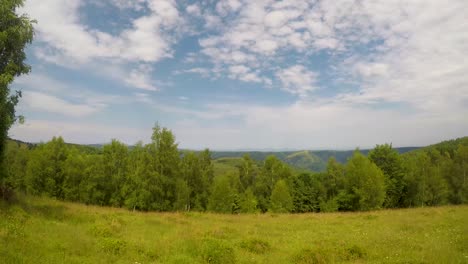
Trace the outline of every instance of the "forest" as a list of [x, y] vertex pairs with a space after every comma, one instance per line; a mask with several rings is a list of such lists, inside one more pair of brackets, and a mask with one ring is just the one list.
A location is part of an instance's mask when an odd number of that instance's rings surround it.
[[116, 140], [99, 148], [65, 143], [63, 138], [55, 137], [49, 142], [35, 145], [9, 141], [3, 166], [6, 172], [2, 180], [3, 196], [13, 195], [5, 190], [13, 190], [31, 195], [47, 196], [55, 199], [103, 206], [124, 207], [131, 210], [152, 211], [206, 211], [224, 213], [253, 213], [258, 212], [293, 213], [373, 210], [383, 208], [399, 208], [433, 206], [448, 204], [462, 204], [468, 202], [468, 138], [461, 138], [400, 154], [389, 144], [378, 145], [365, 155], [357, 149], [343, 165], [332, 156], [328, 161], [324, 172], [299, 170], [283, 162], [273, 154], [260, 161], [254, 160], [246, 153], [237, 165], [230, 170], [215, 173], [216, 161], [208, 149], [201, 151], [180, 150], [171, 130], [155, 125], [150, 143], [128, 146]]

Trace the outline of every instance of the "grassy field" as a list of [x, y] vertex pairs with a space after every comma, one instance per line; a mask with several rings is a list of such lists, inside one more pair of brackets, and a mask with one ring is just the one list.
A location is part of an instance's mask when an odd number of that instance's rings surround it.
[[468, 206], [455, 206], [356, 213], [344, 213], [285, 215], [224, 215], [204, 213], [143, 213], [111, 208], [106, 208], [54, 201], [49, 199], [24, 197], [11, 206], [0, 201], [0, 263], [211, 263], [440, 263], [468, 263]]

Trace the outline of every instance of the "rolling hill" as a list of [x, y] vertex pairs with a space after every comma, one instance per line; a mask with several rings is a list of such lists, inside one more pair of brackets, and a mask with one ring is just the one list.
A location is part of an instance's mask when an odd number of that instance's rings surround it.
[[[307, 170], [319, 172], [325, 170], [328, 159], [334, 157], [339, 163], [346, 163], [347, 159], [353, 154], [354, 150], [301, 150], [299, 151], [211, 151], [214, 160], [215, 172], [221, 173], [223, 171], [236, 171], [241, 163], [241, 158], [245, 155], [249, 155], [251, 158], [260, 163], [269, 155], [273, 155], [284, 162], [299, 170]], [[464, 137], [456, 139], [449, 140], [423, 147], [404, 147], [394, 148], [401, 154], [408, 153], [419, 150], [425, 150], [433, 148], [451, 153], [458, 144], [468, 145], [468, 137]], [[102, 144], [83, 145], [77, 144], [68, 144], [80, 148], [88, 152], [97, 152], [102, 148]], [[19, 144], [24, 144], [31, 148], [38, 144], [25, 142], [13, 139], [9, 139]], [[366, 156], [370, 149], [362, 149], [361, 152]], [[180, 150], [184, 152], [191, 150]]]

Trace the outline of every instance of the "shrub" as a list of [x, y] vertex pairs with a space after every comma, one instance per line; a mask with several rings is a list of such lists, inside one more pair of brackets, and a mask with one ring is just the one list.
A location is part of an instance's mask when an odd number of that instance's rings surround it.
[[203, 242], [202, 255], [203, 259], [206, 263], [223, 264], [227, 264], [236, 263], [236, 259], [234, 249], [224, 242], [219, 240], [208, 239]]
[[258, 239], [252, 239], [244, 241], [241, 243], [241, 247], [252, 253], [261, 254], [263, 254], [269, 251], [271, 248], [270, 244], [268, 242]]
[[329, 263], [330, 259], [328, 253], [323, 250], [320, 249], [316, 250], [307, 249], [303, 249], [293, 257], [293, 262], [299, 264], [322, 264]]

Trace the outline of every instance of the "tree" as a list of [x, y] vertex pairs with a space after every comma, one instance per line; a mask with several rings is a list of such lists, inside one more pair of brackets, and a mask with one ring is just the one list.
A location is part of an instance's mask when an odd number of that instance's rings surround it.
[[107, 183], [105, 193], [105, 198], [106, 202], [110, 205], [119, 207], [123, 205], [124, 200], [121, 194], [121, 189], [125, 181], [127, 170], [128, 152], [128, 148], [122, 143], [117, 140], [113, 139], [110, 144], [103, 145], [103, 160], [104, 172]]
[[442, 176], [441, 156], [438, 150], [433, 149], [428, 152], [426, 151], [422, 151], [414, 153], [406, 158], [405, 163], [408, 172], [405, 180], [407, 184], [404, 200], [404, 204], [411, 207], [415, 206], [436, 205], [445, 203], [448, 193], [448, 188], [446, 180]]
[[294, 208], [293, 200], [290, 194], [289, 189], [285, 181], [283, 180], [279, 180], [276, 184], [272, 192], [270, 200], [270, 211], [274, 212], [275, 213], [287, 213], [291, 212]]
[[370, 152], [368, 156], [370, 160], [378, 166], [382, 171], [384, 173], [386, 186], [386, 197], [384, 203], [384, 207], [389, 208], [401, 207], [403, 205], [402, 202], [403, 191], [405, 187], [404, 177], [405, 173], [402, 160], [398, 152], [392, 148], [391, 144], [386, 144], [382, 145], [378, 145]]
[[294, 212], [302, 213], [305, 212], [315, 212], [319, 211], [319, 204], [321, 201], [326, 199], [326, 191], [322, 183], [320, 175], [314, 175], [307, 173], [302, 173], [295, 178], [294, 177], [293, 184], [292, 193], [294, 204]]
[[207, 148], [203, 152], [199, 153], [198, 157], [201, 173], [201, 182], [197, 189], [195, 199], [195, 210], [206, 210], [208, 206], [208, 201], [210, 193], [210, 187], [212, 186], [214, 175], [214, 169], [211, 156], [211, 152]]
[[176, 182], [180, 175], [180, 154], [178, 149], [178, 145], [175, 140], [175, 137], [172, 132], [166, 128], [161, 128], [157, 123], [153, 129], [151, 148], [150, 149], [153, 156], [155, 167], [162, 181], [164, 193], [163, 200], [159, 202], [162, 206], [163, 210], [171, 210], [176, 198]]
[[448, 175], [447, 179], [450, 186], [450, 194], [449, 198], [451, 202], [457, 204], [464, 203], [468, 203], [468, 146], [459, 145], [455, 153], [453, 163], [453, 168], [452, 173]]
[[274, 155], [271, 155], [266, 158], [256, 181], [255, 182], [255, 192], [258, 202], [258, 207], [262, 212], [266, 212], [270, 207], [270, 198], [274, 187], [278, 180], [283, 179], [288, 180], [292, 177], [292, 173], [289, 167], [280, 160]]
[[331, 157], [328, 161], [327, 165], [326, 172], [322, 181], [327, 193], [327, 200], [332, 199], [338, 195], [339, 191], [344, 188], [344, 168], [342, 164], [338, 163], [334, 157]]
[[80, 190], [80, 201], [88, 204], [107, 205], [108, 203], [105, 196], [105, 192], [108, 181], [105, 176], [105, 171], [103, 161], [103, 154], [93, 154], [86, 157], [85, 162], [86, 164], [84, 173], [85, 177], [81, 182], [79, 190]]
[[346, 165], [346, 181], [345, 188], [348, 198], [350, 199], [348, 204], [350, 208], [345, 209], [358, 210], [369, 210], [381, 208], [385, 198], [385, 179], [381, 170], [373, 163], [361, 153], [357, 149]]
[[230, 180], [227, 175], [223, 175], [215, 178], [213, 184], [209, 201], [208, 206], [208, 210], [215, 212], [224, 213], [232, 213], [232, 207], [234, 200], [234, 192], [230, 184]]
[[85, 157], [79, 151], [77, 148], [72, 148], [69, 152], [67, 158], [63, 164], [64, 168], [64, 179], [62, 187], [64, 195], [64, 200], [75, 201], [80, 201], [80, 189], [81, 183], [85, 178], [85, 170], [86, 166]]
[[26, 169], [29, 157], [29, 150], [27, 145], [18, 143], [13, 141], [9, 141], [7, 146], [5, 158], [4, 162], [5, 174], [5, 181], [6, 185], [18, 190], [25, 190], [25, 182]]
[[68, 155], [68, 149], [64, 141], [61, 137], [55, 137], [49, 142], [39, 146], [32, 152], [28, 163], [26, 175], [26, 188], [29, 194], [43, 194], [60, 199], [64, 199], [63, 186], [65, 174], [64, 169], [64, 165]]
[[[23, 0], [2, 0], [0, 3], [0, 165], [3, 164], [6, 146], [6, 142], [8, 134], [8, 130], [17, 119], [15, 108], [22, 93], [18, 91], [12, 95], [9, 86], [13, 81], [15, 77], [29, 73], [31, 67], [25, 63], [26, 56], [24, 50], [27, 44], [31, 44], [33, 37], [33, 23], [27, 15], [17, 15], [17, 8], [23, 5]], [[0, 166], [0, 194], [6, 192], [6, 187], [5, 174], [3, 170], [4, 166]]]
[[242, 157], [242, 162], [240, 167], [239, 168], [239, 174], [241, 185], [241, 191], [245, 191], [249, 187], [254, 185], [255, 179], [257, 175], [257, 166], [248, 154], [247, 154]]
[[258, 211], [257, 206], [258, 203], [256, 198], [251, 188], [248, 188], [241, 194], [240, 199], [240, 212], [245, 213], [254, 213]]
[[164, 200], [164, 194], [162, 180], [154, 165], [151, 154], [148, 146], [143, 147], [141, 141], [130, 151], [127, 166], [127, 172], [124, 185], [123, 185], [121, 193], [123, 198], [125, 199], [124, 203], [127, 208], [134, 210], [163, 210], [163, 203], [160, 202]]

